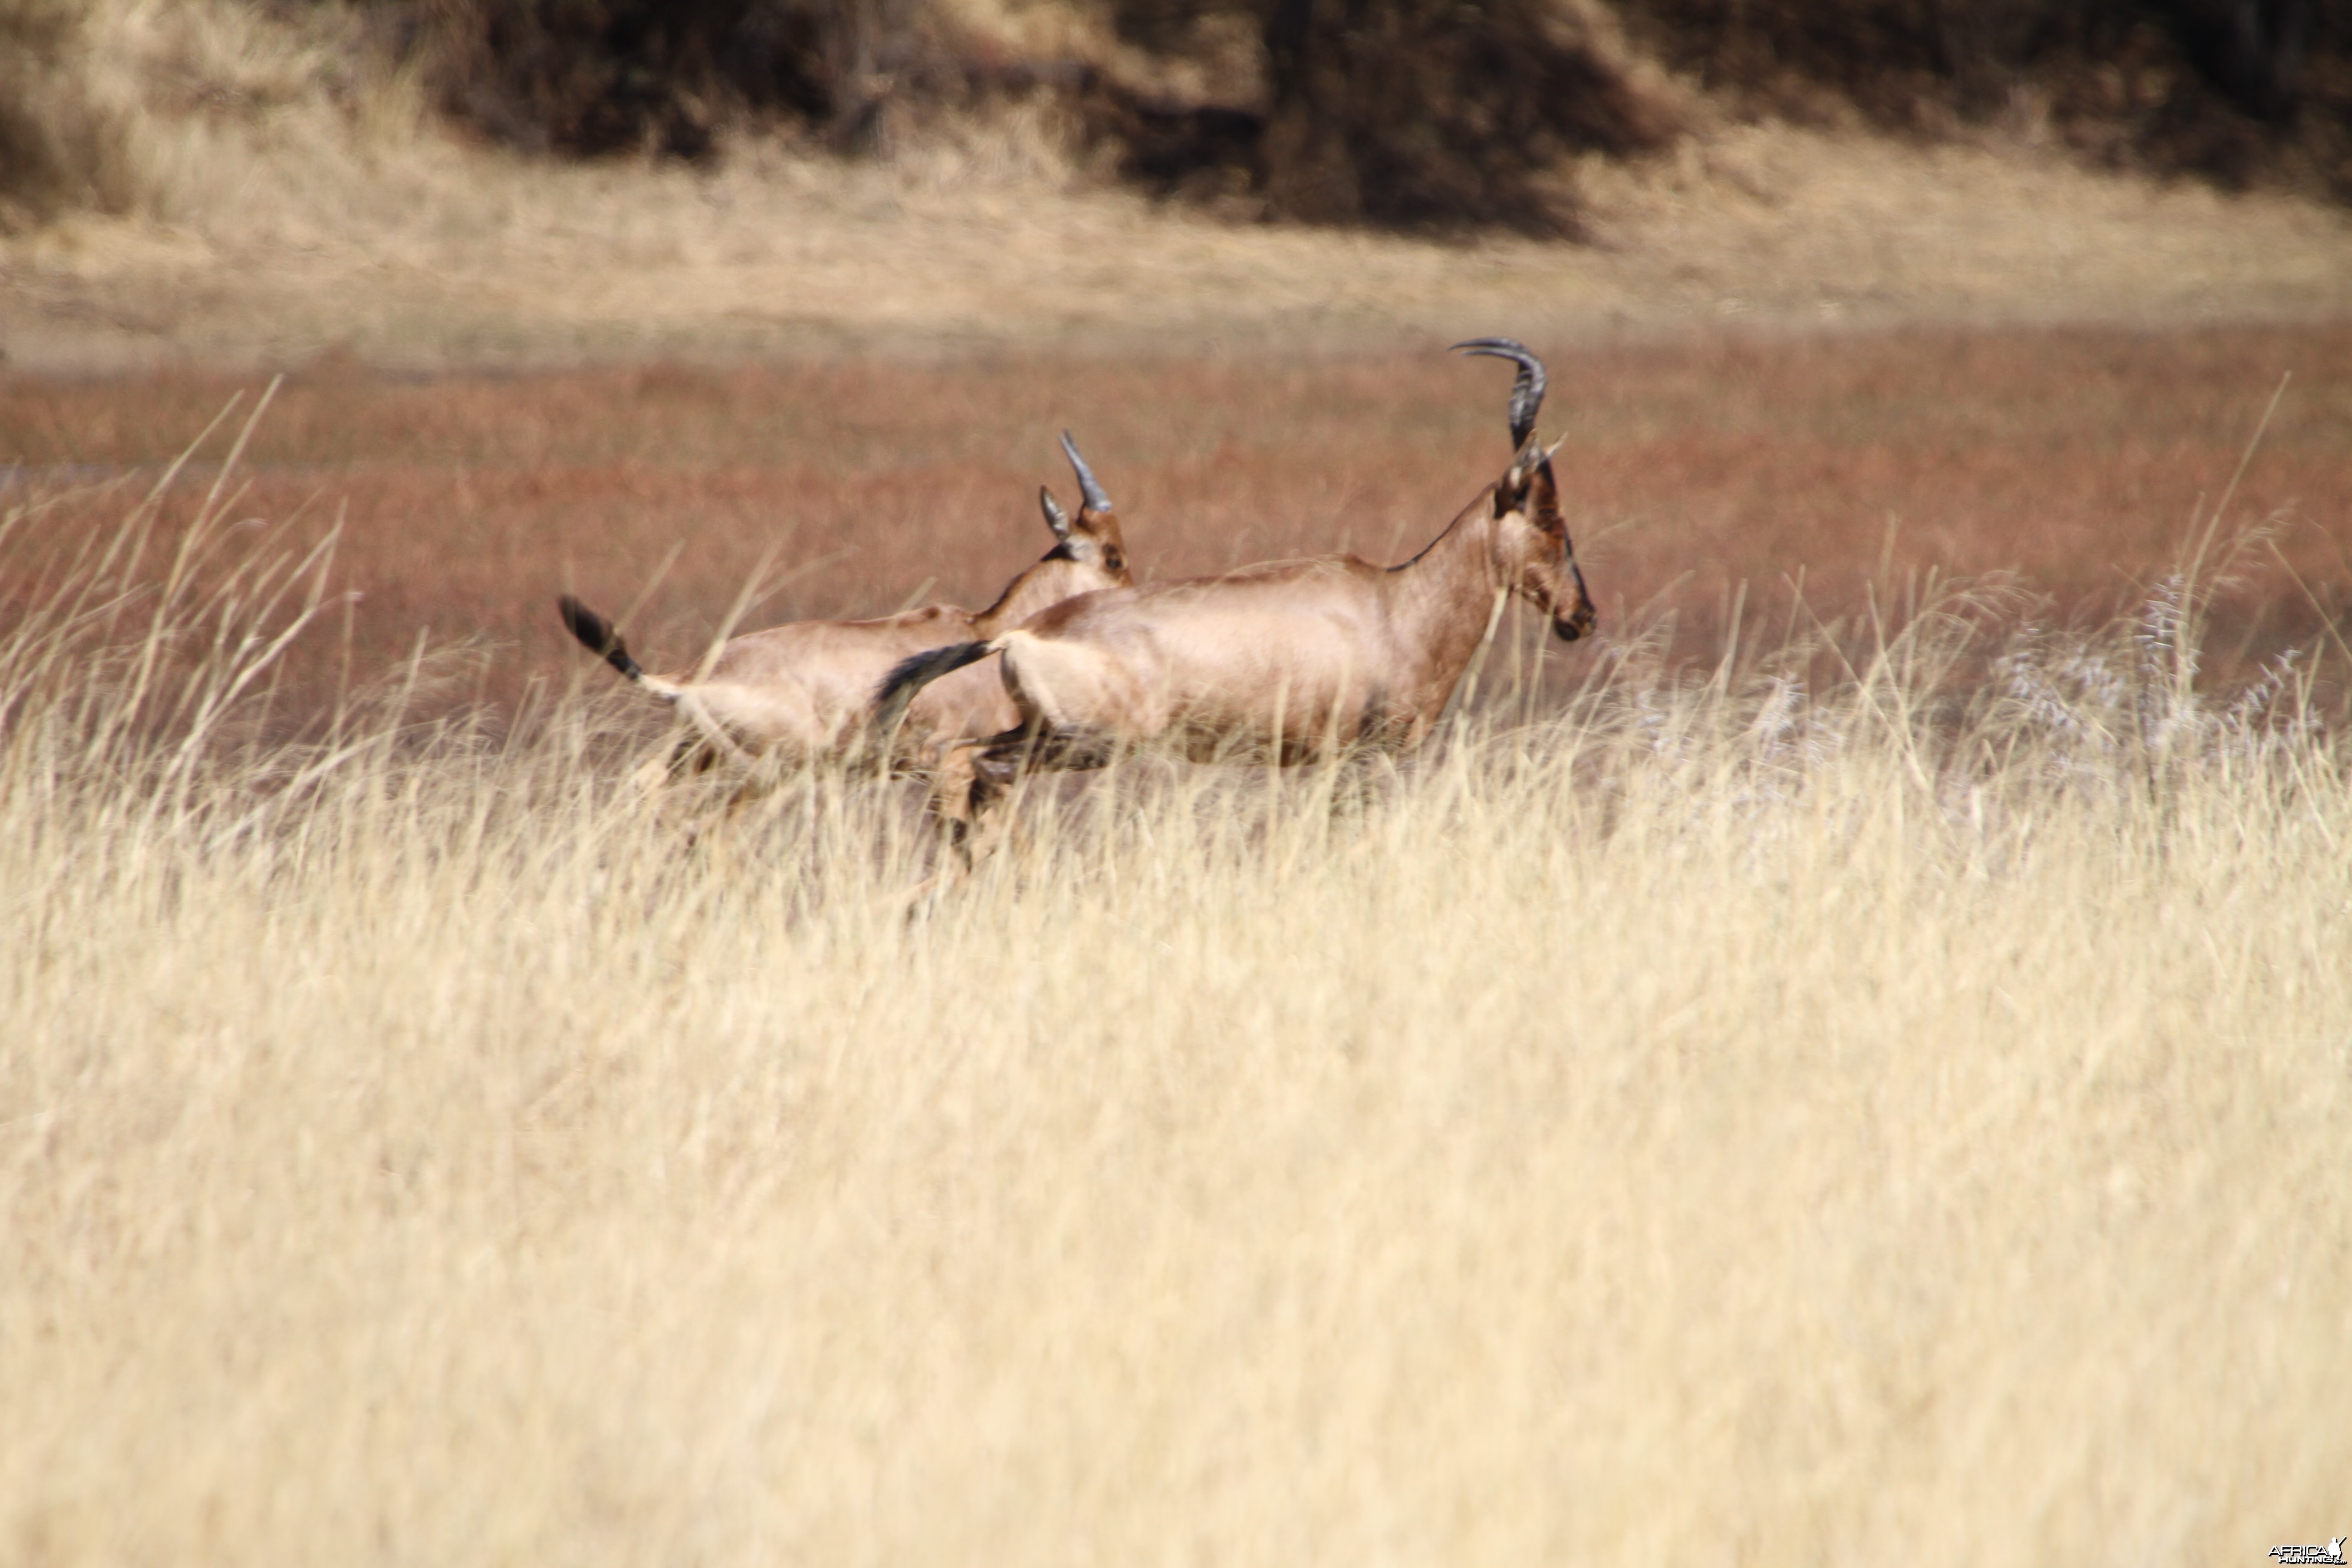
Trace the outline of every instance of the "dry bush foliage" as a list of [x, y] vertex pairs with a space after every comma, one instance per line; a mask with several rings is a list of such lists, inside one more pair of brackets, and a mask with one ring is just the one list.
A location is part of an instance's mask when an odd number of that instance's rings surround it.
[[1286, 0], [1272, 6], [1265, 33], [1274, 88], [1263, 147], [1267, 198], [1275, 212], [1316, 221], [1421, 226], [1497, 221], [1537, 229], [1570, 224], [1573, 206], [1551, 181], [1565, 156], [1583, 150], [1622, 154], [1658, 144], [1671, 129], [1666, 109], [1634, 89], [1623, 50], [1597, 6], [1569, 6], [1555, 0], [1508, 0], [1470, 9], [1448, 0]]
[[2103, 160], [2244, 182], [2267, 175], [2352, 193], [2352, 28], [2316, 0], [2105, 0], [2083, 6], [2027, 0], [1960, 7], [1911, 0], [1515, 0], [1473, 7], [1425, 0], [1118, 0], [1066, 6], [1066, 25], [1039, 30], [1011, 12], [913, 0], [433, 0], [431, 29], [450, 104], [509, 140], [593, 152], [644, 145], [700, 157], [730, 105], [797, 115], [843, 147], [872, 147], [886, 114], [961, 109], [1038, 90], [1071, 100], [1129, 174], [1160, 189], [1248, 199], [1237, 209], [1320, 221], [1414, 227], [1493, 222], [1540, 229], [1573, 225], [1573, 196], [1558, 176], [1563, 155], [1583, 150], [1620, 155], [1656, 145], [1675, 130], [1682, 107], [1653, 59], [1745, 107], [1817, 117], [1844, 105], [1878, 122], [1936, 133], [1997, 113], [2053, 121], [2071, 143]]
[[731, 126], [780, 124], [838, 151], [891, 153], [1009, 115], [1046, 116], [1066, 165], [1093, 156], [1155, 190], [1213, 198], [1235, 215], [1421, 229], [1496, 224], [1541, 232], [1573, 230], [1578, 208], [1564, 166], [1572, 153], [1632, 154], [1670, 138], [1693, 105], [1669, 67], [1735, 107], [1820, 117], [1855, 110], [1875, 122], [1938, 134], [1996, 113], [2059, 133], [2105, 162], [2352, 192], [2352, 30], [2315, 0], [2106, 0], [2078, 7], [2026, 0], [1963, 8], [1909, 0], [1508, 0], [1471, 7], [1438, 0], [1090, 0], [1026, 5], [978, 0], [226, 0], [156, 8], [124, 0], [4, 0], [0, 31], [0, 195], [34, 216], [68, 205], [126, 211], [173, 174], [155, 146], [178, 135], [171, 122], [306, 100], [354, 116], [386, 80], [422, 83], [443, 110], [502, 142], [579, 155], [642, 152], [705, 160]]
[[696, 160], [711, 154], [719, 124], [746, 112], [788, 116], [820, 128], [843, 149], [870, 147], [887, 96], [938, 97], [946, 90], [951, 53], [941, 47], [938, 19], [918, 0], [429, 0], [418, 41], [447, 107], [500, 141], [589, 155], [642, 149]]
[[2265, 176], [2352, 197], [2352, 19], [2320, 0], [2000, 0], [1957, 5], [1928, 0], [1623, 0], [1621, 9], [1643, 44], [1708, 89], [1748, 109], [1813, 118], [1855, 110], [1877, 124], [1932, 134], [1996, 116], [2049, 124], [2070, 144], [2105, 163], [2207, 175], [2237, 185]]
[[394, 65], [396, 36], [379, 14], [337, 5], [270, 10], [242, 0], [181, 0], [167, 5], [131, 0], [0, 0], [0, 225], [23, 225], [70, 211], [172, 213], [198, 189], [243, 181], [257, 150], [292, 144], [364, 152], [371, 140], [405, 134], [415, 125], [405, 81]]
[[[794, 116], [842, 148], [871, 147], [892, 110], [907, 115], [1044, 89], [1073, 96], [1094, 139], [1114, 142], [1124, 169], [1163, 188], [1201, 184], [1255, 195], [1262, 211], [1315, 221], [1419, 226], [1486, 221], [1556, 229], [1573, 211], [1556, 173], [1568, 153], [1596, 149], [1618, 153], [1656, 143], [1671, 123], [1662, 102], [1633, 87], [1625, 54], [1599, 6], [1528, 0], [1494, 5], [1325, 4], [1178, 6], [1128, 0], [1111, 9], [1128, 54], [1095, 47], [1080, 58], [1018, 59], [970, 17], [908, 0], [436, 0], [427, 42], [447, 102], [503, 140], [589, 153], [645, 147], [697, 158], [712, 151], [714, 122], [730, 108]], [[1233, 56], [1236, 46], [1258, 58], [1193, 74], [1147, 57]]]
[[[109, 212], [126, 210], [133, 197], [135, 163], [127, 145], [129, 119], [91, 66], [84, 10], [70, 0], [6, 0], [0, 4], [0, 202], [19, 209], [16, 216], [38, 216], [68, 205]], [[0, 220], [12, 216], [0, 206]]]
[[1122, 0], [1113, 8], [1120, 34], [1145, 47], [1180, 52], [1197, 46], [1203, 21], [1224, 16], [1245, 21], [1258, 52], [1255, 68], [1218, 73], [1255, 90], [1192, 107], [1191, 157], [1184, 156], [1181, 107], [1129, 103], [1111, 127], [1125, 141], [1129, 168], [1162, 185], [1199, 181], [1202, 170], [1241, 171], [1268, 214], [1310, 221], [1421, 228], [1496, 223], [1538, 232], [1573, 228], [1575, 202], [1559, 173], [1568, 155], [1592, 150], [1619, 155], [1658, 145], [1675, 127], [1670, 95], [1645, 76], [1603, 6], [1577, 0], [1511, 0], [1471, 8], [1437, 0], [1382, 5], [1361, 0], [1265, 0], [1229, 6]]

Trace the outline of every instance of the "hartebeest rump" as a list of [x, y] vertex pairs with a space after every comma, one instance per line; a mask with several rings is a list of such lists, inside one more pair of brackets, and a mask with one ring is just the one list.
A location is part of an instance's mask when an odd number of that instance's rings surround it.
[[1486, 635], [1502, 594], [1514, 593], [1544, 609], [1561, 640], [1579, 639], [1597, 620], [1561, 515], [1549, 455], [1531, 439], [1546, 382], [1539, 360], [1510, 340], [1479, 339], [1454, 347], [1517, 363], [1509, 419], [1517, 454], [1511, 467], [1412, 561], [1386, 569], [1346, 554], [1253, 566], [1213, 576], [1106, 591], [1066, 600], [995, 636], [915, 654], [893, 671], [877, 701], [877, 724], [886, 728], [933, 681], [994, 654], [1021, 721], [987, 739], [959, 747], [940, 771], [933, 808], [961, 836], [1023, 771], [1093, 769], [1131, 747], [1153, 747], [1189, 760], [1297, 764], [1359, 750], [1409, 752], [1427, 736]]
[[1073, 521], [1043, 487], [1040, 504], [1058, 543], [1009, 584], [994, 604], [978, 613], [941, 605], [872, 620], [798, 622], [735, 637], [696, 676], [667, 679], [647, 674], [631, 656], [610, 623], [569, 595], [559, 600], [562, 617], [576, 637], [628, 679], [677, 710], [697, 732], [670, 760], [669, 772], [705, 767], [719, 760], [875, 760], [920, 771], [931, 765], [943, 747], [958, 740], [992, 736], [1020, 721], [1002, 682], [984, 668], [937, 683], [916, 699], [886, 752], [876, 754], [866, 723], [878, 686], [897, 665], [925, 650], [989, 639], [1071, 595], [1131, 583], [1115, 508], [1066, 431], [1061, 441], [1080, 485], [1083, 504]]

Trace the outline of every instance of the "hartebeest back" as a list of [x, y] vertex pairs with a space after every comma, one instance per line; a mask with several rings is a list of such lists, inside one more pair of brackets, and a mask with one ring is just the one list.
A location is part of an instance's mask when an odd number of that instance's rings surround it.
[[934, 806], [950, 825], [967, 826], [1023, 770], [1097, 768], [1125, 749], [1150, 745], [1191, 760], [1299, 763], [1360, 748], [1396, 752], [1418, 746], [1436, 721], [1486, 635], [1501, 593], [1517, 594], [1545, 610], [1560, 639], [1574, 641], [1596, 621], [1561, 514], [1549, 455], [1531, 439], [1546, 382], [1539, 360], [1514, 341], [1482, 338], [1455, 348], [1517, 362], [1510, 420], [1517, 455], [1510, 468], [1411, 562], [1386, 569], [1346, 554], [1255, 566], [1214, 576], [1108, 591], [1063, 602], [992, 637], [927, 651], [904, 661], [883, 688], [877, 721], [887, 728], [932, 682], [994, 653], [1021, 722], [964, 750], [940, 774]]
[[[669, 769], [701, 768], [722, 757], [740, 762], [765, 755], [789, 761], [871, 756], [866, 720], [877, 688], [896, 665], [925, 650], [991, 638], [1069, 596], [1131, 583], [1113, 505], [1066, 431], [1060, 439], [1080, 485], [1083, 504], [1073, 521], [1043, 487], [1039, 501], [1057, 545], [1012, 581], [992, 605], [978, 613], [939, 605], [878, 619], [791, 623], [734, 637], [693, 678], [667, 679], [647, 674], [629, 653], [609, 622], [569, 595], [559, 600], [562, 619], [577, 638], [629, 679], [677, 710], [697, 732], [672, 758]], [[931, 765], [942, 747], [958, 740], [992, 736], [1020, 721], [1002, 682], [984, 669], [923, 691], [879, 760], [920, 770]]]

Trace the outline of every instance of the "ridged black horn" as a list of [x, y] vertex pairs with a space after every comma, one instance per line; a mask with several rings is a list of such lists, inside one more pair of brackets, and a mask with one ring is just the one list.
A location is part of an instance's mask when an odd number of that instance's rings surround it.
[[1108, 512], [1115, 510], [1112, 502], [1103, 490], [1087, 465], [1079, 453], [1069, 432], [1066, 430], [1060, 437], [1061, 444], [1080, 484], [1086, 505], [1089, 510], [1099, 512]]
[[1512, 395], [1509, 416], [1515, 450], [1525, 447], [1532, 431], [1548, 385], [1543, 363], [1519, 342], [1502, 338], [1481, 338], [1451, 345], [1453, 351], [1511, 360], [1518, 366]]

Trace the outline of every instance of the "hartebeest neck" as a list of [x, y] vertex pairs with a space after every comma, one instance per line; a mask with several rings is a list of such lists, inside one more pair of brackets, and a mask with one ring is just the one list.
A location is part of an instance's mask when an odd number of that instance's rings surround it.
[[1099, 575], [1088, 572], [1074, 561], [1050, 554], [1014, 578], [995, 603], [973, 617], [974, 637], [985, 641], [1022, 624], [1035, 614], [1079, 592], [1101, 586]]
[[1389, 573], [1390, 618], [1402, 647], [1415, 663], [1412, 685], [1425, 701], [1442, 703], [1462, 676], [1486, 631], [1504, 574], [1494, 558], [1495, 521], [1489, 498], [1482, 496], [1416, 557]]

